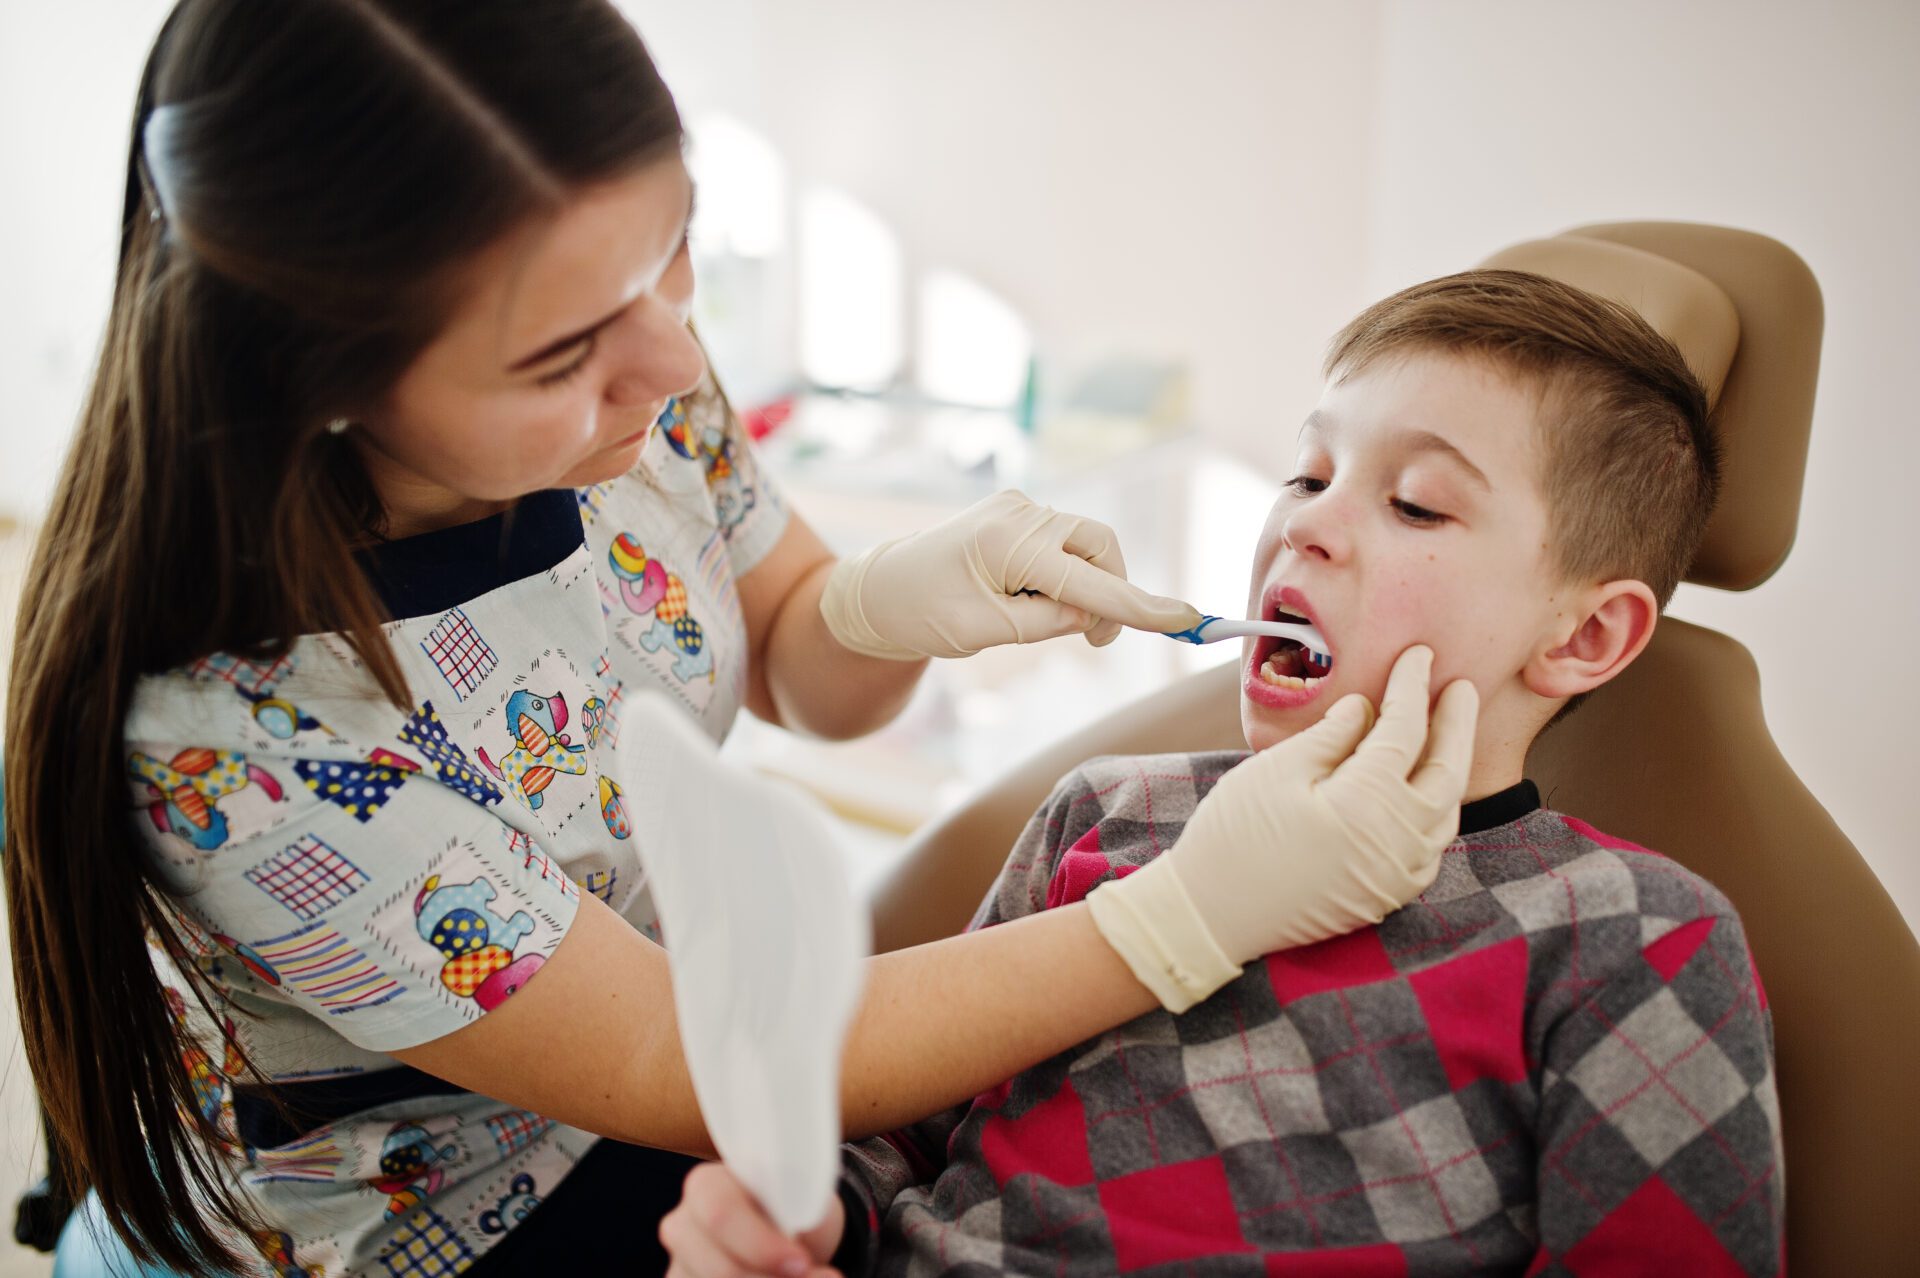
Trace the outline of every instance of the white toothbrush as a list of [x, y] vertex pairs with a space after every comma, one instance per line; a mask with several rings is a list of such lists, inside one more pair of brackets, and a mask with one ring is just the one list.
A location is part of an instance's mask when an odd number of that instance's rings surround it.
[[1271, 636], [1295, 640], [1305, 648], [1313, 665], [1330, 666], [1333, 658], [1326, 651], [1327, 644], [1317, 629], [1312, 624], [1274, 621], [1231, 619], [1208, 615], [1203, 617], [1197, 625], [1185, 631], [1168, 633], [1168, 637], [1197, 645], [1250, 636]]

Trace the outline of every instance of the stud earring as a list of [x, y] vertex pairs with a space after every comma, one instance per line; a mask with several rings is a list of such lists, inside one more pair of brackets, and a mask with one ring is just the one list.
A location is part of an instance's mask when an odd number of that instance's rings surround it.
[[339, 417], [329, 421], [326, 426], [328, 433], [335, 436], [344, 435], [352, 424], [350, 420], [344, 417]]

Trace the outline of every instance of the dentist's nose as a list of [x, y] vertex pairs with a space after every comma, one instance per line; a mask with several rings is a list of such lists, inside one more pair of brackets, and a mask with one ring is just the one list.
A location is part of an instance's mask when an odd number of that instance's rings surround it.
[[689, 393], [699, 385], [707, 369], [701, 347], [686, 324], [683, 309], [656, 298], [643, 298], [618, 327], [615, 371], [606, 384], [605, 398], [612, 407], [634, 407]]

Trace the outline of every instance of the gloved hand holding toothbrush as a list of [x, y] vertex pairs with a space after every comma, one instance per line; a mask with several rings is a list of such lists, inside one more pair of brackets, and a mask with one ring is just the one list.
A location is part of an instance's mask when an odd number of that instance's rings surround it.
[[870, 656], [899, 660], [967, 656], [987, 647], [1081, 633], [1096, 647], [1112, 641], [1123, 625], [1167, 634], [1198, 626], [1202, 614], [1184, 602], [1147, 593], [1130, 584], [1116, 536], [1106, 525], [1044, 507], [1010, 489], [988, 498], [940, 524], [841, 561], [830, 575], [819, 606], [830, 631], [844, 647]]

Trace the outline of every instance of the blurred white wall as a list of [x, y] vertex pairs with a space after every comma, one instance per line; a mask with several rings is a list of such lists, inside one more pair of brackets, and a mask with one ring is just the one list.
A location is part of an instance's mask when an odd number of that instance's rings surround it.
[[[1746, 597], [1687, 590], [1675, 611], [1734, 634], [1759, 657], [1770, 721], [1791, 761], [1865, 852], [1911, 919], [1920, 923], [1920, 865], [1902, 804], [1920, 681], [1902, 641], [1920, 621], [1906, 476], [1920, 469], [1920, 436], [1899, 380], [1920, 337], [1912, 301], [1919, 284], [1920, 7], [1901, 0], [1853, 0], [1817, 7], [1766, 0], [1595, 0], [1544, 6], [1512, 0], [1217, 1], [1193, 6], [1154, 0], [889, 0], [625, 0], [690, 118], [723, 111], [768, 137], [783, 156], [793, 189], [830, 185], [864, 204], [899, 233], [907, 272], [956, 271], [995, 292], [1022, 314], [1043, 354], [1120, 350], [1189, 362], [1197, 422], [1253, 461], [1282, 471], [1327, 335], [1361, 305], [1395, 286], [1466, 265], [1496, 246], [1583, 221], [1634, 216], [1722, 221], [1774, 234], [1806, 256], [1827, 292], [1827, 348], [1799, 547], [1776, 579]], [[132, 92], [141, 57], [166, 7], [159, 0], [0, 4], [0, 388], [0, 508], [32, 513], [43, 503], [105, 315]], [[1793, 632], [1789, 617], [1841, 638], [1824, 646]]]
[[900, 234], [910, 276], [943, 269], [970, 276], [1023, 313], [1043, 358], [1114, 350], [1190, 364], [1195, 417], [1250, 450], [1290, 449], [1325, 339], [1364, 299], [1365, 210], [1377, 89], [1378, 5], [1228, 1], [1200, 6], [1096, 0], [970, 0], [965, 5], [874, 0], [700, 0], [623, 0], [691, 122], [720, 111], [765, 134], [787, 158], [792, 187], [832, 186], [866, 205]]
[[0, 510], [33, 514], [46, 502], [98, 346], [110, 297], [134, 96], [146, 52], [169, 6], [161, 0], [61, 0], [57, 3], [0, 3], [0, 394]]
[[1637, 0], [1541, 5], [1502, 0], [1394, 1], [1384, 11], [1369, 225], [1370, 293], [1467, 266], [1493, 248], [1588, 221], [1651, 218], [1717, 222], [1769, 233], [1809, 262], [1825, 293], [1826, 341], [1797, 545], [1775, 578], [1743, 596], [1683, 586], [1673, 613], [1734, 635], [1757, 657], [1769, 726], [1790, 763], [1857, 844], [1914, 925], [1920, 926], [1920, 846], [1909, 811], [1920, 709], [1920, 669], [1906, 643], [1920, 628], [1913, 478], [1920, 470], [1920, 439], [1909, 378], [1920, 341], [1920, 160], [1920, 7], [1907, 0], [1858, 0], [1819, 6], [1750, 0]]
[[[1340, 5], [980, 0], [963, 8], [922, 3], [623, 0], [689, 110], [738, 113], [772, 136], [793, 162], [792, 181], [841, 184], [893, 222], [916, 261], [966, 269], [1026, 312], [1042, 351], [1105, 344], [1187, 357], [1200, 428], [1280, 476], [1328, 335], [1362, 305], [1404, 284], [1468, 266], [1495, 248], [1587, 221], [1638, 218], [1714, 221], [1770, 233], [1806, 257], [1826, 291], [1827, 340], [1798, 546], [1775, 579], [1741, 597], [1684, 586], [1674, 613], [1734, 634], [1759, 660], [1768, 719], [1790, 762], [1858, 844], [1913, 924], [1920, 925], [1920, 857], [1902, 804], [1920, 711], [1920, 674], [1904, 643], [1920, 626], [1920, 583], [1906, 486], [1920, 466], [1920, 436], [1898, 378], [1920, 336], [1912, 300], [1920, 289], [1920, 74], [1920, 7], [1903, 0], [1854, 0], [1816, 8], [1773, 0], [1629, 0], [1541, 5], [1514, 0], [1390, 0]], [[1795, 631], [1786, 618], [1817, 622], [1826, 643]]]

